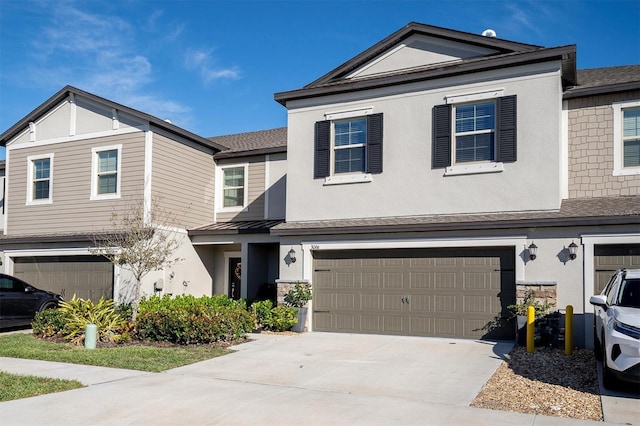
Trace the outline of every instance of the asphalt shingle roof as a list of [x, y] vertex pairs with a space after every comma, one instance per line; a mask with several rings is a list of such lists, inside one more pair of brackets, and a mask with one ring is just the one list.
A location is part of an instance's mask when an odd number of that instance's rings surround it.
[[413, 216], [370, 218], [357, 218], [333, 220], [290, 222], [281, 224], [273, 228], [274, 233], [282, 235], [387, 232], [398, 232], [482, 229], [498, 229], [532, 227], [586, 225], [596, 225], [610, 223], [637, 223], [640, 230], [640, 196], [591, 198], [563, 200], [560, 210], [553, 211], [539, 211], [523, 212]]
[[211, 141], [227, 148], [219, 153], [220, 157], [237, 153], [243, 153], [268, 149], [286, 151], [287, 143], [287, 127], [281, 127], [272, 129], [250, 132], [220, 136], [207, 138]]
[[621, 66], [586, 69], [581, 69], [577, 70], [577, 75], [578, 85], [575, 87], [583, 88], [598, 87], [625, 83], [640, 82], [640, 65], [628, 65], [626, 66]]

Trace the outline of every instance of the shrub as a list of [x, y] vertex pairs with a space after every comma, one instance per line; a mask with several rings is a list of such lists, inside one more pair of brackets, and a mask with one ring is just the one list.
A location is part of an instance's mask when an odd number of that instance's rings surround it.
[[217, 341], [229, 341], [240, 337], [254, 329], [255, 317], [246, 310], [246, 304], [244, 300], [237, 301], [225, 296], [205, 296], [197, 298], [190, 295], [183, 295], [172, 298], [166, 295], [162, 297], [154, 296], [141, 300], [136, 326], [139, 338], [157, 341], [165, 341], [180, 344], [188, 344], [209, 343]]
[[271, 320], [269, 328], [275, 331], [285, 331], [290, 329], [294, 325], [298, 322], [296, 315], [297, 311], [295, 308], [288, 306], [277, 306], [271, 310]]
[[273, 302], [270, 300], [261, 301], [255, 302], [251, 304], [251, 311], [256, 319], [257, 326], [264, 329], [269, 329], [271, 325], [272, 317]]
[[47, 309], [36, 314], [32, 323], [33, 334], [40, 335], [46, 337], [51, 337], [62, 332], [67, 321], [67, 315], [65, 312], [58, 309]]
[[74, 295], [70, 301], [64, 301], [60, 302], [58, 310], [62, 312], [65, 317], [65, 324], [61, 334], [67, 339], [75, 344], [79, 344], [85, 339], [85, 329], [87, 324], [94, 324], [97, 326], [98, 338], [101, 341], [114, 341], [114, 337], [120, 333], [125, 323], [125, 321], [115, 309], [114, 301], [102, 298], [95, 304], [90, 300], [78, 298]]
[[288, 305], [299, 308], [304, 307], [312, 297], [312, 293], [311, 286], [307, 284], [303, 284], [299, 282], [296, 282], [293, 288], [289, 290], [285, 297], [285, 301]]

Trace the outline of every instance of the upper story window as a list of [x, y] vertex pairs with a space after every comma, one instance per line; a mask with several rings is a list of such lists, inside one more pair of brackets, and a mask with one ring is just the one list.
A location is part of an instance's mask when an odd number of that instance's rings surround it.
[[242, 208], [245, 204], [245, 166], [235, 167], [225, 168], [222, 170], [223, 176], [223, 208]]
[[328, 118], [336, 118], [315, 123], [315, 147], [314, 178], [325, 178], [325, 184], [362, 182], [371, 181], [371, 174], [382, 173], [382, 156], [383, 114], [370, 114], [363, 116], [361, 112], [352, 118], [349, 113], [338, 113], [334, 114], [327, 114]]
[[53, 153], [41, 156], [28, 156], [28, 179], [27, 204], [44, 204], [52, 202], [52, 181]]
[[447, 97], [447, 104], [435, 106], [433, 110], [433, 131], [432, 168], [445, 168], [445, 175], [482, 173], [503, 171], [503, 162], [515, 162], [517, 158], [517, 96], [501, 96], [502, 89], [484, 93]]
[[622, 102], [613, 104], [614, 114], [614, 165], [613, 176], [640, 174], [640, 101], [633, 102]]
[[494, 161], [495, 157], [495, 102], [485, 102], [455, 106], [455, 126], [454, 143], [455, 153], [454, 164], [461, 163], [487, 161]]
[[366, 118], [355, 119], [342, 121], [338, 121], [334, 123], [334, 145], [333, 143], [334, 156], [333, 165], [334, 173], [361, 173], [365, 171], [365, 153], [367, 138]]
[[121, 174], [120, 170], [121, 160], [121, 145], [116, 146], [102, 147], [92, 149], [93, 160], [92, 161], [92, 188], [91, 199], [99, 199], [120, 198], [120, 186]]

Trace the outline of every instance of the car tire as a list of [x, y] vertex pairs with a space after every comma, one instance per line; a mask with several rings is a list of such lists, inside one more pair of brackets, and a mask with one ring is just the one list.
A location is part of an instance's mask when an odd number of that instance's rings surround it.
[[43, 304], [40, 309], [39, 312], [41, 312], [49, 309], [53, 309], [57, 308], [57, 304], [56, 304], [52, 302], [46, 302], [48, 303]]
[[602, 345], [599, 339], [598, 338], [597, 333], [594, 328], [593, 336], [594, 334], [594, 354], [595, 358], [599, 361], [603, 359], [603, 354]]
[[615, 390], [618, 385], [618, 381], [607, 364], [607, 360], [606, 349], [604, 338], [604, 333], [603, 335], [603, 340], [601, 350], [603, 354], [602, 363], [603, 368], [602, 371], [602, 383], [604, 388], [611, 390]]

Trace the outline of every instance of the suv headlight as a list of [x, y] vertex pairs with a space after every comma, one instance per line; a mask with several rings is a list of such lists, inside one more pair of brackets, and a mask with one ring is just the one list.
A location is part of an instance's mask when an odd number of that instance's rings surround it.
[[640, 328], [635, 327], [621, 322], [617, 320], [614, 320], [613, 325], [613, 329], [621, 333], [636, 339], [640, 339]]

